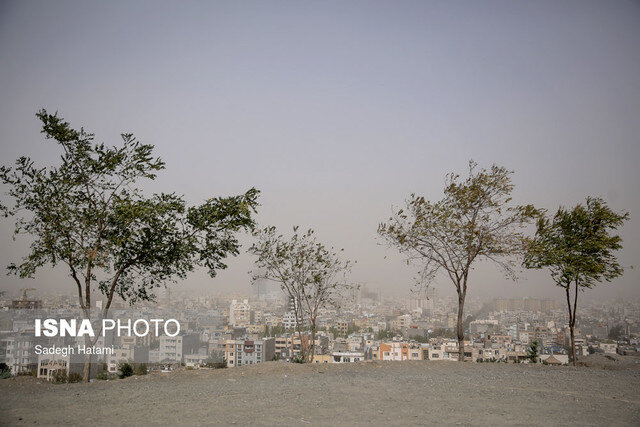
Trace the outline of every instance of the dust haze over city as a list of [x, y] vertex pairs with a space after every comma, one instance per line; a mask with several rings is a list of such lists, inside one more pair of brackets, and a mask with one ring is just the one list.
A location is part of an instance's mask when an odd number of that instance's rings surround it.
[[[194, 204], [218, 195], [239, 194], [254, 186], [261, 191], [257, 219], [259, 226], [274, 225], [287, 234], [294, 225], [314, 228], [321, 241], [345, 250], [345, 257], [357, 261], [350, 279], [386, 295], [408, 295], [416, 270], [376, 235], [377, 226], [413, 192], [433, 201], [441, 199], [445, 173], [465, 173], [470, 158], [485, 168], [494, 163], [514, 171], [514, 201], [554, 211], [561, 205], [571, 207], [591, 196], [601, 196], [614, 210], [630, 212], [630, 219], [620, 231], [625, 246], [618, 256], [626, 274], [585, 293], [585, 298], [639, 298], [639, 260], [640, 156], [640, 3], [632, 1], [500, 2], [79, 2], [3, 2], [0, 6], [0, 80], [3, 96], [0, 118], [0, 157], [5, 165], [24, 154], [46, 167], [61, 155], [57, 146], [43, 138], [35, 113], [41, 108], [57, 111], [74, 126], [95, 133], [98, 141], [117, 145], [121, 132], [131, 132], [142, 142], [152, 144], [167, 166], [155, 181], [142, 185], [146, 192], [177, 192]], [[517, 284], [505, 278], [494, 265], [480, 263], [470, 277], [470, 297], [523, 296], [563, 297], [546, 271], [523, 271]], [[249, 292], [254, 258], [244, 252], [253, 240], [245, 235], [240, 255], [213, 279], [200, 271], [171, 289], [203, 294]], [[0, 277], [0, 289], [17, 295], [19, 289], [30, 285], [44, 292], [73, 290], [65, 269], [40, 270], [34, 280]], [[12, 241], [12, 222], [1, 222], [0, 266], [17, 261], [27, 253], [28, 240]], [[431, 284], [443, 294], [456, 293], [447, 278], [439, 277]]]
[[288, 1], [3, 1], [0, 9], [0, 293], [0, 424], [129, 425], [640, 425], [640, 234], [637, 215], [640, 210], [640, 2], [633, 0]]

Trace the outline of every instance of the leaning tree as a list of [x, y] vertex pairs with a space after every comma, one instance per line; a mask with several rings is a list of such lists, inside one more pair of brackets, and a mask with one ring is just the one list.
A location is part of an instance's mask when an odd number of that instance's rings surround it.
[[407, 256], [407, 262], [417, 264], [421, 270], [419, 285], [427, 285], [435, 279], [439, 272], [444, 272], [455, 288], [458, 296], [457, 332], [459, 350], [458, 361], [464, 361], [464, 342], [463, 311], [471, 270], [477, 261], [486, 260], [494, 262], [513, 280], [516, 276], [514, 257], [522, 252], [524, 247], [524, 228], [537, 213], [532, 205], [515, 205], [511, 203], [511, 196], [514, 186], [511, 180], [512, 171], [493, 165], [489, 170], [477, 168], [476, 162], [469, 161], [469, 176], [464, 179], [453, 173], [447, 175], [444, 196], [440, 201], [432, 202], [414, 194], [407, 200], [404, 208], [395, 210], [387, 222], [379, 225], [378, 232], [389, 244], [398, 248], [401, 253]]
[[570, 210], [560, 207], [552, 218], [541, 216], [537, 222], [537, 230], [535, 236], [529, 240], [527, 253], [524, 259], [524, 267], [537, 269], [548, 268], [555, 284], [564, 289], [568, 311], [572, 360], [574, 367], [577, 360], [576, 355], [574, 331], [579, 291], [591, 288], [603, 280], [610, 281], [623, 274], [623, 269], [618, 262], [614, 252], [622, 248], [621, 236], [611, 233], [621, 227], [630, 215], [626, 212], [618, 213], [609, 208], [601, 198], [588, 197], [585, 205], [579, 204]]
[[[16, 215], [15, 234], [28, 236], [32, 239], [29, 252], [20, 263], [10, 265], [8, 270], [22, 277], [31, 277], [43, 266], [65, 265], [77, 293], [79, 306], [85, 318], [96, 320], [91, 311], [94, 293], [101, 292], [107, 301], [96, 317], [106, 318], [115, 294], [132, 304], [139, 300], [153, 300], [155, 288], [183, 278], [198, 266], [206, 267], [211, 277], [215, 276], [217, 270], [226, 268], [225, 257], [239, 254], [238, 231], [253, 230], [258, 191], [253, 188], [239, 196], [210, 198], [200, 205], [188, 207], [182, 197], [172, 193], [145, 196], [138, 186], [139, 180], [152, 179], [166, 166], [159, 158], [153, 157], [153, 145], [139, 143], [131, 134], [122, 134], [122, 143], [114, 147], [94, 142], [94, 135], [71, 127], [69, 123], [43, 109], [36, 115], [42, 123], [42, 133], [60, 147], [61, 155], [57, 166], [39, 167], [28, 157], [18, 158], [14, 167], [0, 167], [0, 179], [8, 188], [7, 194], [14, 202], [1, 206], [4, 215]], [[91, 355], [85, 359], [84, 380], [89, 380]], [[93, 347], [98, 337], [97, 333], [94, 339], [87, 338], [86, 343]]]
[[[277, 232], [275, 227], [271, 226], [255, 232], [257, 240], [250, 249], [251, 253], [257, 256], [256, 262], [257, 272], [252, 275], [253, 280], [264, 279], [278, 283], [283, 291], [293, 302], [296, 328], [301, 344], [300, 361], [305, 362], [312, 362], [315, 352], [315, 340], [317, 329], [317, 320], [321, 309], [338, 306], [345, 293], [357, 287], [346, 280], [351, 267], [351, 262], [340, 258], [339, 251], [326, 247], [317, 241], [313, 229], [299, 235], [298, 227], [294, 227], [292, 238], [287, 238]], [[305, 348], [302, 336], [302, 330], [308, 321], [311, 334], [309, 349]]]

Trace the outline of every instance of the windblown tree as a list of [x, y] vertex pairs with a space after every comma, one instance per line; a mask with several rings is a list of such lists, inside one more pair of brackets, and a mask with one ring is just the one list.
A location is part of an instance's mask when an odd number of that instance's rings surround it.
[[470, 161], [468, 178], [462, 179], [456, 174], [447, 174], [444, 196], [440, 201], [432, 202], [414, 194], [407, 200], [404, 208], [395, 210], [387, 222], [379, 225], [378, 232], [389, 244], [398, 248], [407, 258], [407, 262], [418, 265], [420, 269], [419, 285], [427, 287], [442, 271], [451, 282], [458, 294], [457, 336], [459, 348], [458, 361], [464, 361], [464, 339], [463, 314], [471, 270], [478, 261], [486, 260], [495, 263], [512, 279], [516, 278], [514, 257], [523, 252], [525, 237], [522, 230], [537, 212], [532, 205], [521, 206], [511, 204], [511, 194], [514, 187], [511, 180], [512, 172], [494, 164], [489, 170], [477, 168], [477, 163]]
[[[298, 234], [298, 227], [294, 227], [292, 238], [286, 238], [277, 232], [275, 227], [268, 227], [254, 233], [257, 239], [249, 251], [258, 257], [255, 263], [258, 272], [252, 275], [253, 280], [264, 279], [278, 283], [283, 291], [294, 303], [294, 314], [296, 321], [296, 328], [301, 344], [300, 361], [309, 362], [314, 358], [318, 315], [322, 309], [338, 306], [345, 293], [357, 287], [347, 282], [347, 277], [351, 267], [351, 262], [340, 258], [339, 251], [326, 247], [317, 241], [312, 229], [302, 234]], [[302, 332], [307, 322], [311, 333], [309, 347], [305, 348]]]
[[552, 218], [541, 216], [537, 222], [537, 230], [534, 238], [530, 240], [524, 262], [525, 267], [539, 269], [547, 267], [555, 284], [564, 289], [567, 304], [572, 358], [575, 367], [577, 359], [576, 355], [574, 331], [576, 320], [578, 293], [593, 287], [599, 282], [613, 280], [623, 274], [623, 269], [618, 262], [614, 252], [622, 248], [621, 236], [611, 233], [621, 227], [629, 216], [627, 212], [618, 213], [609, 208], [602, 199], [588, 197], [585, 205], [579, 204], [570, 210], [560, 207]]
[[[153, 179], [166, 165], [152, 154], [153, 146], [139, 143], [131, 134], [122, 134], [122, 144], [114, 147], [94, 142], [94, 135], [83, 130], [75, 130], [61, 118], [42, 109], [37, 115], [42, 123], [42, 133], [60, 147], [62, 152], [58, 166], [37, 167], [29, 157], [20, 157], [13, 167], [0, 167], [0, 179], [8, 188], [7, 194], [13, 201], [12, 205], [1, 205], [4, 215], [16, 215], [15, 235], [28, 235], [32, 240], [29, 252], [20, 263], [9, 265], [9, 271], [23, 277], [32, 277], [40, 267], [65, 265], [77, 293], [79, 306], [86, 319], [106, 318], [115, 294], [132, 304], [140, 300], [153, 300], [155, 288], [183, 278], [198, 266], [206, 267], [213, 278], [217, 270], [226, 268], [225, 257], [239, 254], [237, 233], [243, 230], [253, 231], [258, 191], [252, 188], [241, 196], [211, 198], [199, 206], [188, 207], [182, 197], [175, 194], [155, 194], [146, 198], [137, 186], [139, 180]], [[94, 316], [90, 310], [96, 292], [102, 293], [106, 301], [102, 310]], [[89, 379], [91, 359], [88, 355], [84, 367], [84, 381]], [[94, 346], [99, 334], [93, 339], [87, 338], [86, 344]]]

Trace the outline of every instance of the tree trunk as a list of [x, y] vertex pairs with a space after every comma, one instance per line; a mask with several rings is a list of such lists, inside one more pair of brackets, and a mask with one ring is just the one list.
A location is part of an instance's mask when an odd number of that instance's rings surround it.
[[462, 362], [465, 360], [464, 349], [464, 341], [463, 318], [463, 311], [465, 298], [465, 294], [462, 292], [458, 292], [458, 308], [457, 327], [458, 349], [459, 352], [458, 357], [458, 361]]
[[90, 377], [91, 361], [92, 355], [88, 353], [85, 357], [83, 372], [83, 380], [84, 382], [88, 382], [90, 381]]
[[576, 366], [577, 359], [576, 354], [575, 342], [574, 333], [574, 328], [573, 324], [570, 324], [570, 337], [572, 353], [573, 362], [573, 366]]
[[[306, 357], [305, 346], [303, 341], [302, 332], [302, 328], [301, 323], [297, 322], [296, 328], [300, 342], [300, 349], [299, 358], [303, 363], [306, 361]], [[293, 339], [292, 341], [292, 351], [293, 353]], [[292, 358], [293, 358], [293, 354], [292, 353]]]
[[578, 287], [576, 283], [576, 288], [574, 300], [573, 309], [572, 307], [570, 295], [570, 282], [565, 289], [569, 315], [570, 341], [572, 358], [572, 362], [573, 366], [576, 366], [577, 361], [575, 343], [574, 329], [576, 318], [576, 311], [577, 301]]
[[311, 324], [311, 341], [310, 345], [309, 358], [308, 362], [313, 364], [313, 360], [315, 353], [315, 340], [316, 328], [315, 319]]
[[[85, 353], [85, 357], [83, 371], [83, 380], [84, 382], [88, 382], [90, 381], [90, 377], [91, 361], [92, 356], [91, 352], [87, 353], [89, 354]], [[92, 345], [90, 338], [87, 335], [85, 338], [85, 351], [89, 350], [89, 349]]]

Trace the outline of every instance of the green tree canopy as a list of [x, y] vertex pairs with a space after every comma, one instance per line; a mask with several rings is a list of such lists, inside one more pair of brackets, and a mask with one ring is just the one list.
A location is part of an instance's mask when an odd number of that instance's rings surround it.
[[[616, 252], [623, 247], [621, 236], [611, 233], [623, 225], [630, 215], [626, 212], [621, 213], [613, 212], [601, 198], [588, 197], [585, 204], [579, 204], [570, 210], [560, 207], [553, 217], [542, 215], [537, 222], [537, 230], [535, 236], [529, 242], [524, 264], [527, 268], [548, 269], [555, 283], [564, 289], [568, 308], [573, 362], [576, 363], [574, 332], [578, 295], [578, 291], [591, 288], [601, 281], [610, 281], [623, 274], [623, 269], [617, 261]], [[570, 293], [573, 286], [573, 299]]]
[[20, 262], [9, 266], [10, 271], [22, 277], [31, 277], [44, 265], [65, 265], [77, 291], [79, 305], [89, 319], [93, 292], [100, 291], [107, 298], [101, 317], [106, 316], [115, 294], [132, 304], [139, 300], [152, 300], [154, 288], [182, 278], [199, 266], [207, 268], [210, 275], [215, 276], [217, 270], [226, 268], [225, 258], [239, 254], [238, 231], [252, 230], [259, 191], [253, 188], [239, 196], [210, 198], [200, 205], [188, 207], [182, 197], [175, 194], [155, 194], [147, 198], [137, 185], [143, 179], [153, 180], [165, 166], [164, 162], [153, 155], [153, 145], [139, 143], [131, 134], [122, 134], [122, 145], [112, 146], [94, 142], [94, 135], [72, 127], [56, 114], [42, 110], [36, 115], [42, 123], [42, 133], [59, 146], [62, 152], [57, 166], [39, 167], [28, 156], [17, 159], [14, 167], [0, 167], [0, 179], [8, 188], [7, 194], [13, 203], [0, 205], [5, 216], [16, 215], [15, 234], [28, 236], [32, 239], [29, 252]]

